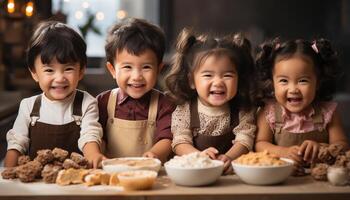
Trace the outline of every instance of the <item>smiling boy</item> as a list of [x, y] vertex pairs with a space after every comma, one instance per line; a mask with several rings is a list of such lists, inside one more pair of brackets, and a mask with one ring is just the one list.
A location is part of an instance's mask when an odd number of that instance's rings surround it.
[[106, 156], [111, 157], [142, 156], [156, 158], [165, 161], [171, 151], [171, 146], [172, 134], [170, 130], [171, 115], [175, 107], [160, 91], [153, 89], [157, 81], [157, 77], [163, 66], [162, 60], [165, 49], [165, 37], [163, 31], [158, 27], [144, 20], [132, 18], [119, 24], [114, 25], [109, 32], [105, 46], [107, 61], [106, 67], [116, 81], [118, 88], [101, 93], [97, 98], [100, 112], [100, 122], [104, 129], [104, 138], [106, 141]]

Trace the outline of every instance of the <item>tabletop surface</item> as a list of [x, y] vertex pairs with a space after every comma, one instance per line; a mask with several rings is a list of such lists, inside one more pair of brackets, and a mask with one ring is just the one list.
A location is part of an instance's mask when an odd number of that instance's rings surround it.
[[77, 185], [61, 186], [54, 184], [47, 184], [41, 181], [30, 183], [22, 183], [18, 180], [5, 180], [0, 177], [0, 199], [24, 199], [31, 196], [35, 199], [114, 199], [118, 196], [118, 199], [206, 199], [231, 199], [235, 197], [242, 199], [285, 199], [306, 199], [310, 200], [315, 199], [350, 199], [350, 186], [334, 186], [327, 182], [314, 181], [311, 176], [299, 177], [289, 177], [284, 183], [270, 186], [262, 186], [248, 185], [244, 183], [235, 175], [221, 176], [219, 180], [213, 184], [208, 186], [194, 187], [187, 187], [175, 185], [165, 174], [158, 176], [155, 184], [151, 190], [139, 191], [125, 191], [122, 187], [114, 186], [93, 186], [89, 187], [84, 185]]

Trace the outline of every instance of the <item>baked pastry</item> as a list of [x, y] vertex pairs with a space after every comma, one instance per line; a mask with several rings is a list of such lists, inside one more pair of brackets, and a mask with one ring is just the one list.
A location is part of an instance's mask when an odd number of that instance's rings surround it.
[[41, 175], [45, 183], [55, 183], [59, 172], [62, 168], [63, 167], [51, 164], [46, 164], [41, 172]]
[[84, 183], [84, 177], [88, 174], [89, 170], [81, 169], [77, 169], [69, 168], [71, 169], [63, 170], [59, 171], [56, 181], [56, 183], [60, 185], [79, 184]]
[[41, 164], [41, 163], [36, 160], [28, 162], [24, 165], [18, 166], [16, 169], [16, 175], [20, 180], [22, 182], [30, 182], [34, 181], [36, 177], [40, 177], [42, 168], [43, 168]]
[[27, 155], [23, 155], [19, 156], [17, 163], [19, 165], [17, 166], [22, 165], [23, 165], [31, 161], [30, 157]]
[[64, 161], [62, 166], [63, 166], [64, 169], [74, 168], [75, 169], [80, 169], [81, 167], [81, 166], [72, 160], [70, 159], [65, 159], [65, 161]]
[[17, 178], [16, 173], [16, 167], [8, 167], [10, 168], [5, 168], [2, 172], [1, 174], [3, 179], [13, 179]]
[[52, 150], [52, 154], [54, 155], [55, 160], [59, 161], [60, 162], [64, 162], [64, 160], [68, 157], [69, 153], [69, 152], [60, 148], [55, 148]]
[[82, 155], [75, 152], [72, 152], [70, 156], [71, 161], [72, 160], [83, 168], [87, 168], [88, 164], [88, 160], [83, 156]]
[[109, 183], [110, 178], [110, 174], [107, 173], [101, 170], [100, 170], [96, 169], [98, 170], [93, 170], [89, 171], [89, 175], [88, 173], [84, 178], [84, 184], [88, 186], [97, 185], [108, 185]]
[[48, 163], [52, 162], [54, 160], [54, 156], [51, 150], [47, 149], [45, 149], [37, 151], [37, 157], [33, 160], [36, 160], [42, 164], [43, 166], [47, 164]]
[[327, 181], [327, 172], [329, 165], [322, 163], [317, 163], [315, 167], [311, 169], [311, 176], [316, 180], [323, 181]]
[[114, 173], [116, 172], [110, 174], [109, 185], [115, 186], [119, 184], [118, 173]]

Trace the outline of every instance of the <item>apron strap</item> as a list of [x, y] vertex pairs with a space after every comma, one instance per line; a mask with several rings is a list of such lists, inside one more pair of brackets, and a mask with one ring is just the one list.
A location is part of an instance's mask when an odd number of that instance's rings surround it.
[[32, 125], [30, 126], [34, 126], [36, 122], [40, 117], [40, 113], [41, 101], [42, 95], [38, 95], [35, 100], [30, 116], [31, 120], [30, 124]]
[[315, 113], [312, 117], [314, 123], [317, 124], [323, 124], [324, 122], [324, 121], [321, 110], [319, 106], [314, 106], [315, 112]]
[[115, 110], [117, 102], [117, 97], [119, 90], [119, 88], [116, 88], [112, 90], [111, 91], [108, 102], [107, 106], [108, 118], [111, 118], [113, 120], [114, 117], [115, 119]]
[[230, 125], [232, 128], [232, 129], [236, 127], [239, 123], [239, 112], [236, 106], [232, 105], [230, 105]]
[[158, 107], [159, 94], [156, 90], [152, 90], [151, 95], [150, 103], [149, 107], [148, 116], [148, 124], [153, 125], [156, 123], [156, 119], [157, 115]]
[[190, 102], [190, 130], [191, 130], [193, 135], [195, 136], [197, 135], [197, 131], [200, 127], [200, 123], [198, 111], [198, 99], [195, 99]]
[[277, 104], [274, 105], [275, 111], [275, 133], [277, 134], [281, 133], [283, 125], [282, 113], [282, 109], [281, 106], [280, 106]]
[[73, 114], [72, 116], [77, 125], [80, 126], [82, 117], [82, 102], [84, 97], [84, 93], [82, 91], [78, 90], [76, 90], [76, 92], [73, 104]]

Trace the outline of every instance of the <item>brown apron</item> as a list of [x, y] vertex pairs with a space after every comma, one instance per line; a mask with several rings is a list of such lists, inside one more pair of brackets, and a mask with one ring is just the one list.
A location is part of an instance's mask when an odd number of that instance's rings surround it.
[[194, 147], [201, 151], [202, 151], [210, 147], [214, 147], [218, 150], [220, 154], [225, 154], [233, 145], [232, 141], [235, 139], [235, 135], [232, 131], [234, 127], [238, 125], [238, 113], [235, 108], [234, 110], [231, 106], [230, 117], [230, 127], [226, 130], [224, 134], [216, 136], [212, 136], [207, 134], [199, 134], [198, 131], [200, 127], [200, 124], [198, 110], [198, 104], [197, 99], [196, 99], [191, 102], [190, 109], [190, 129], [192, 130]]
[[[281, 106], [277, 105], [275, 105], [275, 117], [276, 119], [274, 136], [273, 141], [274, 139], [273, 143], [279, 146], [283, 146], [287, 147], [295, 145], [300, 145], [306, 140], [311, 140], [315, 141], [319, 143], [329, 143], [328, 139], [329, 137], [328, 131], [324, 129], [320, 130], [316, 130], [308, 132], [302, 133], [291, 133], [282, 129], [282, 128], [284, 124], [282, 117], [282, 110]], [[313, 123], [318, 124], [322, 124], [324, 123], [323, 116], [321, 110], [318, 106], [315, 106], [315, 113], [312, 118], [313, 118]]]
[[31, 123], [29, 129], [29, 136], [30, 140], [29, 149], [29, 155], [32, 159], [36, 157], [36, 151], [43, 149], [52, 149], [56, 147], [64, 149], [70, 152], [80, 152], [78, 145], [78, 140], [80, 137], [80, 128], [82, 113], [82, 102], [84, 95], [81, 91], [77, 90], [74, 100], [73, 107], [73, 115], [74, 121], [66, 124], [60, 125], [56, 125], [48, 124], [41, 122], [37, 121], [40, 117], [40, 111], [42, 95], [39, 95], [36, 99], [32, 111], [30, 115], [31, 119]]
[[115, 107], [117, 104], [117, 97], [119, 88], [112, 90], [109, 99], [107, 108], [108, 112], [108, 116], [106, 132], [108, 138], [106, 148], [106, 155], [111, 158], [116, 157], [120, 157], [141, 156], [153, 146], [153, 141], [156, 124], [157, 111], [158, 107], [158, 101], [159, 93], [153, 90], [151, 96], [147, 120], [127, 120], [115, 118]]

